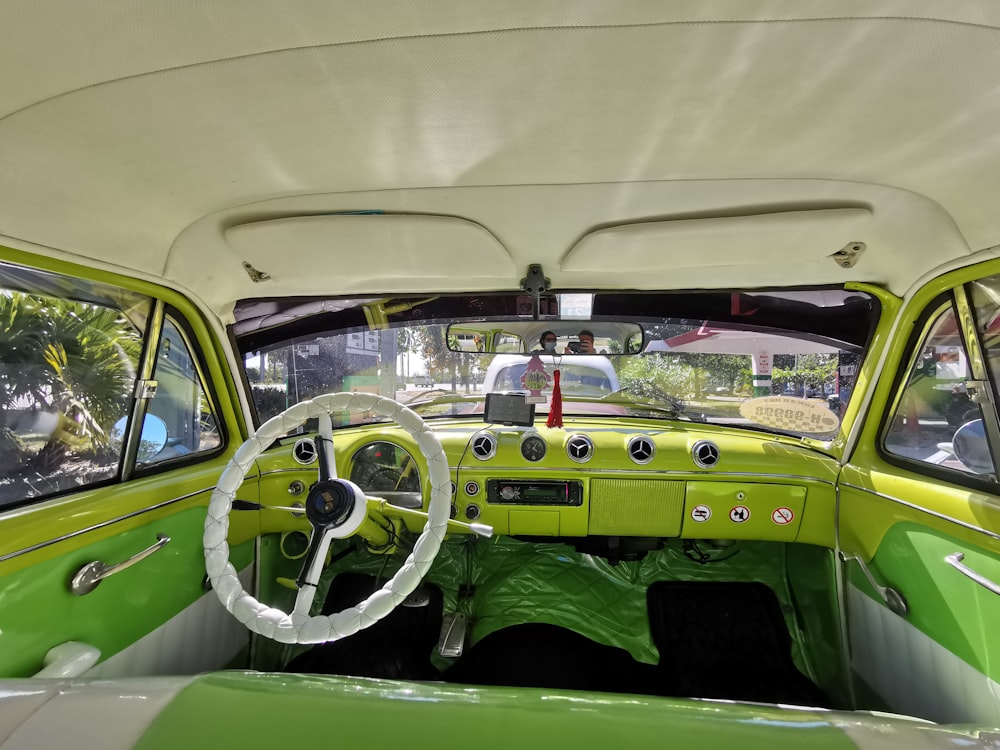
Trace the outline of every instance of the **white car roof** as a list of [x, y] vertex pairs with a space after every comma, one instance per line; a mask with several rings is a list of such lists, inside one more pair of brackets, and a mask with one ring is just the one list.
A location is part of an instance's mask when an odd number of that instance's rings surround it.
[[[1000, 155], [995, 134], [1000, 117], [1000, 3], [990, 2], [704, 0], [700, 2], [539, 0], [527, 3], [443, 0], [405, 12], [393, 1], [299, 3], [243, 0], [237, 9], [187, 0], [164, 4], [114, 0], [92, 3], [22, 2], [0, 30], [0, 244], [133, 273], [188, 291], [227, 320], [235, 299], [517, 289], [529, 263], [540, 263], [556, 289], [689, 289], [876, 282], [899, 294], [939, 264], [966, 262], [1000, 244]], [[848, 246], [865, 250], [853, 265], [831, 257]]]

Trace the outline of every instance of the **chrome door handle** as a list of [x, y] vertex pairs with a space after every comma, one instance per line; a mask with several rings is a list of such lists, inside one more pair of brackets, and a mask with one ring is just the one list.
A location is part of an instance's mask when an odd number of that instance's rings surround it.
[[133, 556], [115, 565], [109, 565], [100, 561], [93, 561], [81, 567], [74, 576], [70, 585], [72, 593], [81, 596], [89, 593], [95, 589], [102, 580], [122, 571], [143, 560], [164, 547], [171, 541], [170, 537], [164, 534], [157, 534], [157, 542]]
[[963, 564], [964, 557], [964, 553], [960, 552], [945, 556], [945, 561], [961, 573], [983, 587], [995, 594], [1000, 595], [1000, 585], [980, 574]]

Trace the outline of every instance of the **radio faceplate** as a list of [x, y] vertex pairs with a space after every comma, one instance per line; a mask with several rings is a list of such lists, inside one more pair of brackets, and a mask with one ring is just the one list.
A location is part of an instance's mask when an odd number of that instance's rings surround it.
[[540, 481], [489, 479], [487, 483], [487, 503], [492, 504], [517, 505], [572, 506], [580, 506], [583, 502], [582, 482], [575, 480], [564, 481], [546, 480]]

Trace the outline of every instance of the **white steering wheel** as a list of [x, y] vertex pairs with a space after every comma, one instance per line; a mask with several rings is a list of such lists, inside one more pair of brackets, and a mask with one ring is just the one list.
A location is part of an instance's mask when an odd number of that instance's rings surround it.
[[[450, 513], [450, 471], [441, 443], [418, 414], [393, 400], [368, 393], [340, 393], [324, 395], [296, 404], [263, 424], [238, 450], [221, 475], [209, 503], [203, 540], [208, 578], [223, 605], [250, 630], [282, 643], [311, 644], [337, 640], [351, 635], [385, 617], [417, 587], [436, 556], [446, 532]], [[345, 538], [355, 533], [367, 516], [367, 498], [354, 482], [336, 478], [331, 413], [356, 409], [391, 418], [414, 438], [429, 467], [431, 496], [425, 525], [406, 561], [391, 580], [360, 604], [329, 616], [309, 614], [330, 544], [334, 538]], [[312, 486], [305, 502], [306, 514], [313, 528], [307, 553], [297, 582], [299, 591], [291, 614], [261, 603], [244, 590], [229, 559], [228, 533], [229, 517], [235, 495], [258, 456], [278, 438], [315, 417], [319, 418], [319, 481]]]

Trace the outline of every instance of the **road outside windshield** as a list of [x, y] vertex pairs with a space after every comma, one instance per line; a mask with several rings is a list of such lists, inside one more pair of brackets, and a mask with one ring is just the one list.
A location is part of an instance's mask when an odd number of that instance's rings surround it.
[[[449, 351], [445, 325], [410, 326], [378, 331], [336, 333], [301, 339], [245, 355], [244, 363], [260, 421], [270, 418], [294, 403], [328, 392], [350, 391], [376, 393], [408, 405], [425, 418], [464, 417], [481, 419], [486, 392], [523, 393], [539, 401], [535, 412], [544, 415], [550, 408], [555, 369], [560, 371], [564, 415], [674, 419], [734, 425], [828, 439], [834, 435], [860, 359], [857, 352], [840, 348], [834, 343], [685, 322], [648, 325], [641, 354], [614, 357], [616, 341], [599, 341], [594, 354], [544, 354], [540, 342], [524, 342], [524, 349], [540, 356], [512, 354], [474, 354]], [[372, 414], [341, 414], [340, 426], [372, 421]]]

